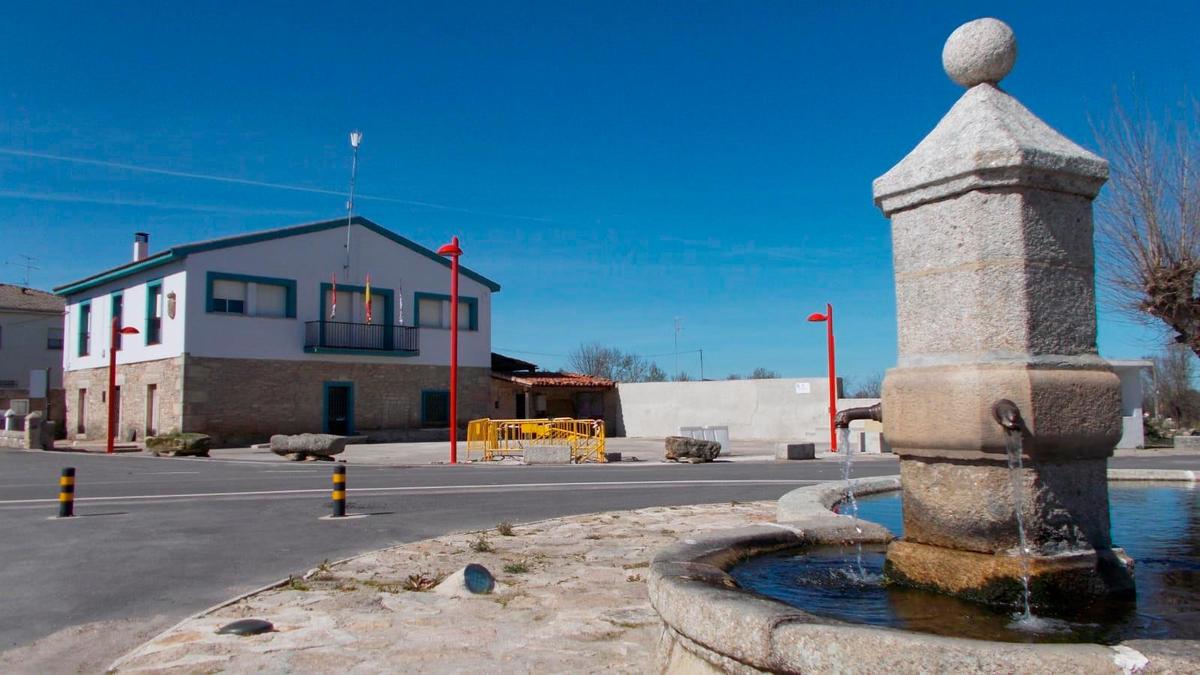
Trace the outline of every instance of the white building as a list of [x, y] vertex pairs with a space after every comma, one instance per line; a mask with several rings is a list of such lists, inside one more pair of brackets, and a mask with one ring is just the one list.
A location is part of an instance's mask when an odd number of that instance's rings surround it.
[[[450, 261], [360, 216], [349, 227], [349, 255], [345, 247], [348, 223], [344, 218], [177, 246], [150, 255], [147, 234], [137, 234], [132, 262], [54, 289], [67, 300], [65, 368], [68, 437], [102, 439], [107, 425], [107, 371], [112, 318], [140, 333], [120, 337], [117, 354], [119, 430], [123, 439], [176, 430], [208, 433], [219, 443], [260, 441], [275, 433], [323, 432], [338, 433], [448, 426]], [[459, 419], [484, 416], [489, 398], [491, 297], [499, 285], [463, 267], [460, 280]], [[368, 276], [371, 297], [369, 318], [366, 303]]]
[[29, 410], [48, 410], [49, 419], [62, 421], [63, 300], [50, 293], [16, 285], [0, 284], [0, 413], [9, 408], [13, 400], [29, 400]]

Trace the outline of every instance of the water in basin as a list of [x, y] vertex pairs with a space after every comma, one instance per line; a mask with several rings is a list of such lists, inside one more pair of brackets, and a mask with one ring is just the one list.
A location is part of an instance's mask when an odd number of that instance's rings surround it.
[[[1200, 490], [1189, 484], [1150, 484], [1112, 483], [1109, 490], [1113, 542], [1134, 557], [1137, 603], [1100, 603], [1081, 611], [1058, 615], [1053, 609], [1039, 609], [1036, 630], [1014, 625], [1014, 609], [994, 608], [931, 592], [886, 585], [882, 577], [885, 548], [864, 545], [862, 555], [863, 574], [858, 573], [857, 553], [853, 548], [821, 547], [755, 557], [730, 570], [730, 574], [745, 588], [799, 607], [813, 614], [847, 621], [951, 636], [1018, 642], [1089, 642], [1114, 643], [1131, 639], [1200, 639]], [[900, 493], [896, 492], [858, 498], [858, 517], [884, 525], [898, 536], [902, 534]]]

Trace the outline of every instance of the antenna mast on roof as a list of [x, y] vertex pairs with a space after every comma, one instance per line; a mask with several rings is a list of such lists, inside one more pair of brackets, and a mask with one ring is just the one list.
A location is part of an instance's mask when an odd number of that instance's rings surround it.
[[33, 263], [38, 258], [25, 254], [17, 254], [17, 258], [22, 258], [24, 262], [17, 263], [9, 261], [4, 263], [6, 265], [24, 268], [24, 273], [21, 285], [25, 287], [30, 287], [31, 271], [42, 269]]
[[349, 187], [349, 197], [346, 204], [347, 212], [347, 224], [345, 248], [344, 277], [346, 281], [350, 281], [350, 237], [354, 203], [354, 198], [357, 168], [357, 160], [358, 150], [364, 134], [356, 130], [350, 133], [350, 143], [353, 149], [351, 177]]

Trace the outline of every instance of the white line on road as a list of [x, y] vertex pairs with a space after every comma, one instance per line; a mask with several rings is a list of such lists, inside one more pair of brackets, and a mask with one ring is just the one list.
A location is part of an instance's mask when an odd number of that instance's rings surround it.
[[[707, 485], [763, 485], [776, 484], [797, 485], [823, 482], [814, 480], [751, 479], [736, 479], [732, 480], [664, 480], [630, 481], [556, 482], [530, 483], [454, 485], [385, 487], [351, 488], [346, 491], [353, 494], [396, 492], [419, 492], [445, 490], [466, 490], [550, 488], [615, 487], [661, 487]], [[329, 493], [328, 488], [316, 489], [303, 489], [260, 491], [194, 493], [152, 495], [135, 495], [74, 498], [76, 502], [107, 502], [131, 500], [181, 499], [188, 498], [262, 496], [298, 494]], [[58, 499], [24, 499], [20, 500], [0, 500], [0, 506], [7, 505], [55, 503]]]

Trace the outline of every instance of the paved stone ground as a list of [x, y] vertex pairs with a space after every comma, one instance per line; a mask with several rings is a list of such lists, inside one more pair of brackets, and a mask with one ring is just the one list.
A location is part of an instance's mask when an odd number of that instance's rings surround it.
[[[562, 518], [513, 527], [513, 537], [494, 531], [450, 535], [378, 551], [310, 572], [307, 579], [254, 595], [169, 630], [120, 661], [119, 672], [403, 672], [410, 671], [497, 672], [648, 672], [660, 628], [648, 601], [644, 578], [652, 555], [659, 549], [702, 532], [773, 521], [775, 501], [654, 508]], [[437, 576], [458, 570], [471, 561], [485, 565], [502, 584], [492, 595], [458, 598], [403, 589], [409, 575]], [[220, 625], [247, 616], [273, 621], [277, 632], [247, 638], [215, 634]], [[495, 550], [480, 553], [471, 547], [482, 538]]]

